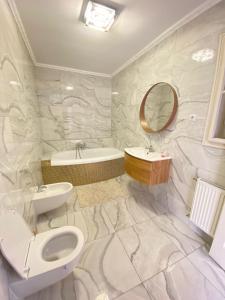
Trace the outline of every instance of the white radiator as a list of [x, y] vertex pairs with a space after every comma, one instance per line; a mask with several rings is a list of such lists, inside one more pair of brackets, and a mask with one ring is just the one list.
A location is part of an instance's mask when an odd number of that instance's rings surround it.
[[201, 179], [198, 179], [195, 191], [192, 208], [190, 218], [193, 223], [201, 229], [208, 234], [213, 237], [222, 206], [225, 193], [225, 191], [222, 189], [206, 182]]

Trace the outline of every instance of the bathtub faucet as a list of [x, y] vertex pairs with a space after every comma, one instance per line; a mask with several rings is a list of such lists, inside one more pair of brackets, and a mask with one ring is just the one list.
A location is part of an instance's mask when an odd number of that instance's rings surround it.
[[81, 159], [81, 153], [80, 151], [85, 149], [86, 148], [86, 144], [85, 142], [81, 140], [76, 140], [74, 144], [76, 153], [75, 156], [76, 159], [79, 158]]

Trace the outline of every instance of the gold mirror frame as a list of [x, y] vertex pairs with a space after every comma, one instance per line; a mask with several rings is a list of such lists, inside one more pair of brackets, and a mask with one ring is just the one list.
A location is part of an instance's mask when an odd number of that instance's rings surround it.
[[[178, 105], [178, 99], [176, 91], [173, 86], [172, 86], [166, 82], [159, 82], [155, 84], [154, 84], [147, 92], [144, 97], [141, 104], [139, 115], [141, 125], [144, 130], [149, 133], [154, 133], [159, 132], [167, 128], [172, 122], [173, 121], [177, 111]], [[148, 96], [153, 89], [160, 84], [167, 84], [171, 89], [173, 93], [174, 97], [174, 103], [172, 112], [170, 116], [170, 117], [166, 123], [162, 128], [158, 130], [154, 130], [150, 128], [145, 118], [145, 111], [144, 113], [145, 108], [145, 104]]]

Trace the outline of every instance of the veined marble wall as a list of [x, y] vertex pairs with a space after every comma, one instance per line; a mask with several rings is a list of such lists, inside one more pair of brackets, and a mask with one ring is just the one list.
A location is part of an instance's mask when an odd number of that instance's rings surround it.
[[[0, 0], [0, 159], [0, 213], [4, 213], [4, 211], [8, 206], [17, 209], [31, 224], [33, 215], [30, 203], [32, 196], [31, 187], [41, 182], [40, 162], [41, 150], [39, 120], [39, 108], [34, 85], [34, 70], [25, 46], [16, 26], [12, 15], [6, 0]], [[3, 262], [0, 256], [0, 299], [4, 300], [8, 298], [7, 291], [7, 277]]]
[[[204, 48], [212, 48], [217, 53], [220, 32], [225, 32], [225, 0], [218, 4], [175, 32], [175, 33], [155, 47], [113, 78], [113, 91], [120, 93], [113, 96], [112, 107], [112, 134], [116, 146], [122, 149], [125, 147], [146, 145], [151, 137], [154, 150], [166, 150], [174, 158], [169, 183], [161, 186], [149, 187], [149, 190], [155, 192], [156, 197], [162, 198], [171, 211], [186, 220], [185, 215], [187, 211], [191, 206], [195, 184], [194, 177], [201, 177], [216, 184], [225, 186], [225, 151], [203, 146], [202, 142], [216, 63], [216, 57], [212, 60], [203, 63], [192, 61], [192, 53]], [[164, 81], [176, 86], [179, 96], [179, 106], [175, 122], [166, 130], [159, 134], [148, 135], [142, 130], [139, 120], [139, 108], [144, 94], [153, 83]], [[196, 114], [196, 120], [190, 120], [190, 114]]]
[[[57, 151], [73, 149], [75, 140], [81, 140], [85, 141], [88, 147], [95, 147], [108, 146], [112, 145], [111, 132], [111, 82], [110, 78], [106, 78], [50, 69], [44, 68], [36, 68], [36, 74], [37, 92], [40, 105], [42, 133], [43, 148], [44, 153], [48, 153]], [[68, 90], [67, 87], [72, 87], [72, 90]]]

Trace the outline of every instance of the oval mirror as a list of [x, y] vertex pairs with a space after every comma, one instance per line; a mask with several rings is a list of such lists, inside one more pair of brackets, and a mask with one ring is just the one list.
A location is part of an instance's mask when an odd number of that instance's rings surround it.
[[177, 95], [175, 89], [169, 84], [165, 82], [159, 82], [151, 87], [147, 92], [144, 97], [141, 104], [140, 111], [140, 119], [141, 125], [144, 130], [148, 132], [159, 132], [163, 130], [169, 126], [173, 120], [175, 116], [177, 109], [178, 104]]

